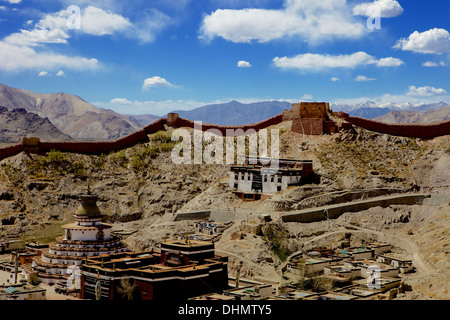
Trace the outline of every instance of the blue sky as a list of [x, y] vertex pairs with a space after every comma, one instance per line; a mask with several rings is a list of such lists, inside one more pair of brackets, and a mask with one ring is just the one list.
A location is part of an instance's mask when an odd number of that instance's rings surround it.
[[0, 82], [9, 86], [44, 93], [64, 92], [76, 95], [95, 105], [129, 114], [148, 113], [162, 115], [173, 110], [190, 109], [207, 104], [233, 100], [252, 102], [265, 100], [318, 101], [353, 103], [371, 100], [381, 104], [390, 103], [450, 102], [450, 83], [448, 75], [450, 64], [449, 1], [387, 0], [155, 0], [146, 1], [91, 0], [0, 0]]

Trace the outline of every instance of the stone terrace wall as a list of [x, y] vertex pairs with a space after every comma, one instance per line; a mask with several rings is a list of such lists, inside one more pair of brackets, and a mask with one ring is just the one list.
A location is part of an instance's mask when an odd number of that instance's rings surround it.
[[357, 127], [358, 126], [368, 130], [397, 136], [412, 137], [427, 139], [429, 139], [450, 134], [450, 121], [443, 122], [430, 124], [389, 124], [366, 119], [358, 117], [353, 117], [349, 116], [344, 119]]
[[328, 219], [336, 219], [346, 212], [357, 212], [367, 210], [373, 207], [381, 207], [385, 208], [394, 205], [408, 205], [423, 204], [424, 199], [429, 197], [429, 195], [423, 194], [410, 194], [406, 195], [401, 195], [385, 196], [372, 199], [357, 201], [334, 205], [319, 207], [305, 209], [298, 211], [285, 214], [281, 216], [282, 222], [304, 222], [304, 223], [321, 221]]

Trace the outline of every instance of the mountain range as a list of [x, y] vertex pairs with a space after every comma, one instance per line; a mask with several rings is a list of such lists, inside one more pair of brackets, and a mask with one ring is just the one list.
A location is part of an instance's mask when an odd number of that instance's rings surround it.
[[400, 104], [392, 103], [382, 104], [378, 104], [372, 101], [361, 102], [363, 103], [351, 104], [333, 104], [329, 107], [334, 111], [342, 111], [347, 113], [351, 116], [364, 117], [362, 118], [373, 119], [385, 115], [392, 111], [405, 111], [420, 112], [427, 111], [438, 110], [448, 105], [449, 104], [445, 102], [429, 103], [431, 104], [422, 103], [418, 104], [406, 103]]
[[131, 116], [123, 115], [108, 109], [98, 108], [77, 96], [65, 93], [47, 94], [41, 94], [21, 89], [12, 88], [0, 83], [0, 105], [11, 111], [19, 108], [34, 113], [43, 118], [48, 118], [59, 130], [68, 135], [75, 140], [113, 140], [138, 130], [141, 126], [137, 120]]
[[380, 117], [375, 118], [374, 120], [388, 123], [427, 123], [440, 122], [450, 120], [450, 104], [440, 109], [419, 112], [409, 111], [392, 111], [387, 114]]
[[276, 101], [267, 101], [245, 104], [244, 104], [234, 100], [228, 103], [207, 105], [188, 111], [172, 111], [180, 114], [178, 116], [195, 121], [201, 121], [205, 123], [210, 123], [222, 125], [240, 125], [259, 122], [276, 115], [282, 113], [284, 109], [291, 109], [291, 103]]
[[[5, 120], [7, 118], [6, 111], [22, 110], [17, 113], [25, 117], [20, 123], [34, 121], [43, 123], [47, 121], [55, 127], [45, 126], [50, 132], [34, 131], [36, 135], [40, 132], [41, 139], [49, 139], [53, 138], [63, 140], [114, 140], [134, 132], [161, 117], [152, 114], [130, 115], [121, 114], [109, 109], [99, 108], [77, 96], [65, 93], [45, 94], [36, 93], [22, 89], [16, 89], [0, 84], [0, 107], [3, 106], [2, 112]], [[280, 101], [264, 101], [246, 104], [234, 100], [227, 103], [206, 105], [192, 110], [175, 110], [181, 117], [196, 121], [221, 125], [239, 125], [259, 122], [281, 113], [286, 109], [291, 109], [291, 103]], [[381, 105], [371, 101], [355, 104], [333, 104], [329, 107], [334, 111], [343, 111], [351, 115], [388, 122], [428, 122], [432, 119], [443, 121], [448, 118], [450, 112], [445, 102], [415, 105], [410, 103], [400, 104], [392, 103]], [[19, 130], [14, 130], [1, 123], [0, 140], [19, 140], [21, 136], [33, 133], [31, 124], [30, 132], [26, 131], [22, 124], [18, 124]], [[24, 114], [31, 113], [36, 114], [38, 118]], [[415, 115], [410, 112], [423, 113], [422, 115]], [[11, 116], [17, 118], [17, 114]], [[60, 132], [55, 132], [55, 128]], [[442, 112], [433, 112], [443, 110]]]
[[38, 136], [43, 141], [68, 141], [72, 140], [71, 137], [63, 133], [50, 122], [48, 118], [43, 118], [34, 113], [28, 112], [22, 108], [15, 109], [11, 111], [4, 107], [0, 107], [0, 144], [10, 144], [20, 142], [21, 137], [34, 136]]

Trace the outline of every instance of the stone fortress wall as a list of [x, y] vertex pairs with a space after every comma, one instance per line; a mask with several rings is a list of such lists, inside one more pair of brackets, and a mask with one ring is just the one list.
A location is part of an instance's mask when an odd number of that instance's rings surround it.
[[[352, 117], [342, 112], [332, 113], [347, 122], [338, 125], [328, 117], [331, 112], [328, 102], [303, 102], [293, 104], [291, 110], [285, 110], [280, 114], [257, 123], [234, 126], [228, 126], [202, 123], [202, 131], [213, 129], [218, 131], [224, 136], [231, 133], [236, 135], [248, 134], [247, 130], [253, 130], [257, 132], [270, 126], [278, 124], [284, 121], [292, 121], [292, 131], [308, 135], [332, 134], [338, 131], [348, 129], [353, 125], [372, 131], [398, 136], [423, 138], [428, 139], [450, 134], [450, 120], [445, 122], [429, 124], [389, 124], [357, 117]], [[0, 160], [13, 156], [23, 151], [35, 153], [44, 153], [53, 150], [83, 154], [106, 154], [136, 145], [136, 144], [148, 141], [148, 135], [164, 129], [166, 124], [172, 127], [178, 128], [185, 127], [194, 128], [196, 122], [179, 117], [177, 113], [169, 113], [167, 117], [156, 120], [144, 128], [126, 136], [113, 141], [80, 141], [58, 142], [42, 142], [35, 138], [23, 138], [20, 143], [0, 149]]]

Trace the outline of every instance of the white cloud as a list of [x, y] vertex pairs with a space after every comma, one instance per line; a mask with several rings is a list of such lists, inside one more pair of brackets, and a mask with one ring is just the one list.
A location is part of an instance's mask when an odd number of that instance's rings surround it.
[[393, 48], [396, 49], [401, 49], [407, 51], [411, 51], [424, 54], [438, 54], [438, 55], [450, 52], [450, 35], [448, 31], [444, 29], [439, 28], [436, 28], [420, 33], [417, 31], [413, 32], [407, 39], [401, 39], [397, 41]]
[[305, 94], [301, 99], [302, 100], [312, 100], [313, 98], [313, 96], [309, 94]]
[[241, 68], [250, 68], [251, 66], [251, 64], [249, 62], [241, 60], [241, 61], [238, 62], [237, 66]]
[[68, 56], [56, 53], [46, 50], [40, 50], [38, 51], [31, 47], [15, 45], [0, 41], [0, 70], [9, 71], [19, 71], [29, 69], [42, 69], [53, 70], [57, 68], [63, 68], [75, 70], [91, 70], [99, 67], [98, 59], [75, 56]]
[[22, 0], [2, 0], [3, 2], [7, 2], [11, 4], [17, 4], [21, 3]]
[[330, 81], [335, 82], [336, 82], [340, 81], [340, 78], [334, 77], [333, 76], [330, 80]]
[[[50, 43], [56, 43], [63, 44], [67, 43], [71, 33], [76, 32], [97, 36], [120, 34], [132, 39], [137, 39], [143, 43], [150, 42], [154, 40], [156, 33], [169, 24], [170, 18], [156, 10], [147, 11], [142, 13], [140, 17], [135, 23], [131, 23], [128, 19], [118, 14], [91, 6], [89, 6], [82, 12], [79, 31], [72, 27], [69, 31], [68, 24], [69, 13], [65, 10], [54, 13], [48, 14], [28, 30], [21, 29], [20, 32], [14, 33], [3, 39], [8, 43], [20, 45], [35, 46]], [[31, 22], [27, 24], [31, 27]]]
[[120, 15], [91, 6], [87, 6], [81, 16], [80, 30], [67, 27], [69, 14], [66, 10], [48, 14], [34, 24], [30, 21], [27, 22], [27, 29], [22, 29], [5, 37], [0, 43], [0, 70], [11, 71], [40, 68], [51, 69], [62, 68], [82, 70], [98, 68], [98, 60], [62, 54], [45, 47], [49, 44], [67, 44], [72, 33], [87, 34], [98, 36], [120, 34], [131, 39], [136, 39], [142, 43], [146, 43], [154, 40], [156, 32], [167, 26], [170, 21], [168, 17], [156, 10], [144, 10], [135, 23], [131, 23], [128, 19]]
[[360, 82], [374, 81], [377, 79], [375, 78], [369, 78], [365, 76], [361, 75], [358, 75], [355, 79], [355, 81]]
[[110, 103], [115, 104], [132, 104], [133, 102], [125, 98], [115, 98], [110, 101]]
[[402, 14], [404, 10], [398, 2], [394, 0], [375, 0], [377, 1], [363, 3], [356, 5], [353, 9], [353, 15], [359, 15], [369, 17], [375, 13], [374, 8], [380, 11], [380, 18], [390, 18], [398, 16]]
[[14, 33], [6, 37], [4, 41], [10, 44], [26, 46], [36, 46], [44, 44], [53, 43], [65, 44], [70, 36], [68, 35], [66, 25], [67, 19], [65, 11], [61, 11], [54, 14], [49, 14], [35, 24], [33, 29], [29, 30], [20, 29], [20, 32]]
[[131, 27], [132, 25], [129, 20], [120, 15], [91, 6], [88, 6], [84, 11], [81, 20], [81, 28], [84, 32], [88, 34], [100, 36], [105, 35], [111, 35], [117, 32], [125, 30]]
[[377, 63], [377, 66], [382, 67], [397, 67], [403, 65], [404, 63], [403, 61], [397, 58], [389, 57], [385, 58], [380, 59]]
[[65, 76], [65, 75], [64, 71], [60, 70], [59, 70], [56, 75], [57, 76], [62, 77], [60, 76]]
[[427, 61], [423, 63], [422, 62], [422, 66], [427, 67], [431, 67], [446, 66], [446, 63], [443, 61], [439, 62], [439, 63], [432, 61]]
[[169, 82], [165, 79], [158, 76], [153, 76], [153, 77], [145, 79], [143, 85], [143, 89], [145, 89], [151, 87], [175, 87], [174, 85]]
[[141, 13], [137, 20], [133, 24], [131, 28], [127, 29], [125, 34], [128, 38], [135, 39], [142, 43], [149, 43], [154, 41], [158, 33], [173, 23], [171, 18], [165, 14], [157, 10], [153, 9], [148, 9]]
[[314, 70], [319, 70], [331, 68], [353, 68], [360, 65], [372, 64], [376, 63], [376, 59], [364, 52], [358, 52], [348, 55], [339, 55], [335, 56], [329, 55], [313, 54], [309, 53], [305, 54], [300, 54], [292, 58], [284, 57], [277, 57], [273, 59], [273, 63], [278, 67], [284, 69]]
[[438, 65], [438, 63], [431, 61], [427, 61], [423, 63], [422, 62], [422, 66], [427, 67], [437, 67]]
[[409, 92], [406, 94], [409, 96], [430, 97], [430, 96], [443, 95], [447, 94], [447, 91], [441, 88], [436, 88], [429, 86], [420, 87], [416, 87], [412, 85], [413, 86], [409, 86]]
[[49, 72], [43, 71], [41, 71], [38, 75], [38, 76], [43, 77], [50, 75], [47, 73]]
[[310, 42], [316, 42], [331, 38], [358, 38], [366, 31], [365, 27], [352, 16], [351, 11], [345, 0], [326, 0], [322, 1], [310, 0], [285, 0], [283, 8], [278, 10], [249, 8], [236, 10], [230, 9], [219, 9], [204, 17], [200, 31], [203, 37], [210, 40], [218, 36], [236, 43], [244, 43], [253, 41], [268, 42], [277, 39], [295, 37]]
[[374, 64], [380, 67], [390, 67], [399, 66], [404, 63], [399, 59], [390, 57], [378, 60], [374, 57], [364, 52], [360, 51], [349, 55], [327, 55], [307, 53], [308, 54], [302, 54], [292, 57], [277, 57], [273, 59], [274, 65], [282, 69], [292, 69], [316, 71], [333, 68], [354, 68], [358, 66]]

